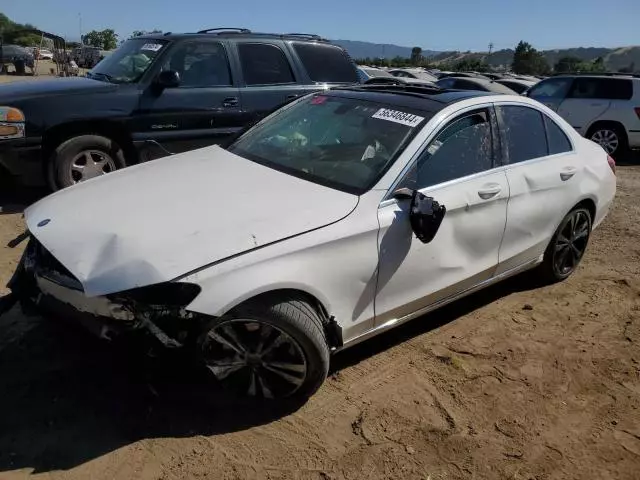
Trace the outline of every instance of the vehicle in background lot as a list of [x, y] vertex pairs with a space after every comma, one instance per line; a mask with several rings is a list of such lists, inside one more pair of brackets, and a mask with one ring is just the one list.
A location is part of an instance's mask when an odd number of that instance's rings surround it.
[[258, 121], [279, 106], [301, 96], [336, 85], [356, 83], [358, 79], [354, 65], [344, 50], [315, 35], [293, 34], [262, 34], [243, 29], [212, 29], [193, 34], [150, 35], [129, 40], [89, 72], [86, 78], [58, 79], [49, 81], [18, 83], [3, 86], [0, 92], [0, 108], [10, 109], [19, 129], [15, 135], [0, 140], [0, 164], [15, 175], [42, 177], [43, 170], [50, 187], [55, 190], [140, 162], [225, 141], [247, 126]]
[[615, 165], [600, 146], [583, 138], [555, 112], [526, 97], [412, 87], [360, 85], [313, 94], [280, 109], [224, 149], [214, 146], [134, 167], [61, 191], [29, 207], [24, 214], [31, 238], [10, 286], [13, 297], [53, 315], [82, 321], [106, 339], [130, 331], [144, 331], [165, 346], [190, 350], [222, 385], [242, 394], [261, 398], [308, 397], [320, 387], [328, 373], [330, 355], [487, 286], [529, 269], [547, 282], [563, 281], [577, 269], [592, 231], [606, 216], [616, 191]]
[[447, 72], [439, 76], [439, 79], [447, 78], [451, 77], [466, 78], [471, 78], [488, 80], [490, 78], [485, 75], [473, 72]]
[[411, 78], [397, 77], [389, 76], [391, 77], [377, 77], [371, 78], [364, 82], [365, 85], [371, 85], [375, 84], [380, 85], [393, 85], [416, 86], [428, 86], [437, 87], [435, 83], [430, 81], [418, 79]]
[[538, 83], [537, 81], [531, 81], [516, 79], [507, 78], [505, 79], [500, 79], [494, 80], [494, 82], [502, 85], [514, 91], [519, 94], [523, 94], [529, 89]]
[[416, 68], [414, 69], [394, 69], [389, 71], [390, 74], [396, 77], [405, 78], [424, 80], [431, 82], [435, 82], [438, 78], [432, 75], [421, 69]]
[[4, 67], [8, 65], [14, 65], [17, 71], [25, 66], [33, 67], [34, 61], [34, 55], [26, 48], [18, 45], [4, 44], [0, 46], [0, 72], [4, 71]]
[[487, 79], [472, 77], [444, 77], [437, 81], [435, 85], [445, 89], [472, 90], [504, 94], [508, 94], [512, 95], [517, 93], [511, 89], [494, 81]]
[[98, 64], [103, 57], [101, 49], [96, 47], [88, 46], [76, 47], [78, 48], [73, 49], [71, 56], [78, 66], [82, 68], [92, 68]]
[[384, 77], [394, 78], [392, 74], [385, 70], [373, 67], [363, 66], [358, 66], [358, 72], [361, 82], [364, 83], [371, 78]]
[[624, 155], [629, 148], [640, 148], [640, 78], [627, 75], [561, 75], [541, 81], [527, 92], [527, 96], [539, 101], [556, 112], [564, 118], [581, 134], [599, 144], [612, 156]]
[[53, 60], [54, 56], [54, 54], [49, 50], [45, 49], [41, 49], [35, 48], [34, 51], [34, 57], [39, 60]]

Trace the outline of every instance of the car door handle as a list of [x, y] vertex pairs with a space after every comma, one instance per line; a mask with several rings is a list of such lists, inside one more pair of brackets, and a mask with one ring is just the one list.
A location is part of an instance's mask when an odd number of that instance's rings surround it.
[[478, 195], [484, 200], [490, 199], [498, 195], [502, 190], [501, 186], [498, 184], [488, 184], [478, 191]]
[[560, 177], [562, 181], [567, 181], [570, 179], [577, 173], [577, 169], [574, 167], [567, 167], [560, 172]]
[[292, 100], [297, 98], [301, 95], [296, 94], [286, 95], [286, 100]]
[[225, 107], [229, 108], [238, 106], [238, 98], [236, 97], [229, 97], [224, 99], [222, 103], [223, 107]]

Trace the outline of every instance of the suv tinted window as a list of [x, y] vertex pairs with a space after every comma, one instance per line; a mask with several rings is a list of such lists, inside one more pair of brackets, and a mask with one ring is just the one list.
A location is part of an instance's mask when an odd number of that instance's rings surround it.
[[626, 79], [604, 78], [577, 78], [569, 96], [573, 98], [600, 99], [616, 99], [629, 100], [633, 94], [631, 81]]
[[543, 115], [547, 135], [548, 149], [549, 156], [550, 155], [567, 152], [572, 150], [571, 144], [566, 135], [558, 125], [551, 119], [547, 115]]
[[403, 183], [411, 188], [420, 189], [491, 169], [493, 164], [493, 155], [490, 119], [487, 111], [482, 110], [466, 114], [448, 124], [429, 145], [420, 156], [414, 169]]
[[294, 48], [306, 70], [311, 80], [315, 82], [342, 83], [352, 83], [357, 82], [357, 77], [355, 67], [344, 51], [340, 48], [335, 46], [323, 44], [301, 43], [293, 43]]
[[227, 86], [231, 85], [231, 76], [226, 51], [221, 42], [203, 41], [190, 41], [178, 46], [163, 63], [162, 70], [172, 70], [178, 72], [181, 78], [180, 87], [196, 87]]
[[545, 128], [543, 122], [542, 115], [539, 111], [527, 107], [515, 106], [499, 106], [497, 109], [502, 118], [503, 131], [505, 136], [509, 162], [511, 164], [545, 156], [548, 154]]
[[254, 43], [240, 43], [238, 46], [240, 59], [246, 85], [258, 85], [281, 84], [294, 83], [294, 78], [290, 65], [283, 51], [275, 45]]
[[574, 78], [565, 77], [563, 78], [554, 78], [541, 81], [530, 89], [528, 95], [529, 97], [540, 98], [565, 98]]

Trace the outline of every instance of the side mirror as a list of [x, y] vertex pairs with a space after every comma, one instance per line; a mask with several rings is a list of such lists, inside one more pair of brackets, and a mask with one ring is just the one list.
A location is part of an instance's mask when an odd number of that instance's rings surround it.
[[163, 71], [158, 74], [154, 82], [154, 83], [159, 89], [170, 88], [175, 88], [179, 86], [181, 82], [180, 75], [177, 71], [169, 70], [167, 71]]
[[434, 238], [438, 231], [446, 213], [446, 207], [440, 204], [431, 197], [426, 196], [416, 190], [412, 190], [407, 188], [403, 188], [394, 192], [394, 197], [399, 200], [406, 199], [411, 199], [409, 216], [412, 229], [418, 239], [425, 244], [431, 242]]

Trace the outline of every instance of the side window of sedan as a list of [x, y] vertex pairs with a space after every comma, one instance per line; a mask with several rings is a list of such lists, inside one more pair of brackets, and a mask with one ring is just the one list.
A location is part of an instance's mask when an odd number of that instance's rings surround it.
[[403, 186], [415, 189], [421, 189], [491, 169], [493, 165], [493, 154], [492, 135], [490, 117], [485, 109], [465, 114], [449, 123], [426, 148], [418, 159], [415, 165], [403, 182]]
[[547, 140], [542, 115], [539, 111], [531, 108], [520, 106], [498, 106], [496, 109], [501, 122], [507, 149], [509, 163], [512, 164], [547, 156], [548, 152]]

